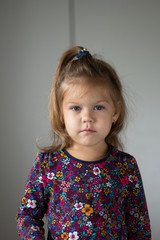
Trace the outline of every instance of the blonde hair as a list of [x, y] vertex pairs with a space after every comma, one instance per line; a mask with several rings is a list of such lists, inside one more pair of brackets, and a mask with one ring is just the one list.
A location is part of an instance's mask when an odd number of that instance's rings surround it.
[[110, 87], [112, 100], [115, 105], [119, 101], [121, 106], [120, 113], [118, 119], [112, 127], [108, 135], [105, 140], [107, 144], [108, 143], [122, 149], [122, 144], [119, 138], [119, 132], [123, 129], [126, 116], [126, 106], [123, 95], [122, 90], [122, 86], [118, 76], [115, 70], [106, 62], [96, 57], [89, 54], [84, 56], [79, 59], [75, 59], [80, 50], [82, 50], [85, 48], [77, 46], [71, 48], [64, 52], [59, 62], [51, 89], [49, 104], [49, 115], [50, 121], [53, 137], [53, 145], [43, 148], [43, 150], [54, 151], [58, 151], [64, 148], [70, 147], [72, 144], [72, 140], [69, 136], [65, 129], [64, 123], [63, 121], [62, 104], [65, 93], [69, 87], [74, 86], [79, 83], [77, 79], [81, 79], [83, 77], [87, 77], [86, 83], [83, 83], [89, 85], [102, 86], [104, 90], [104, 88]]

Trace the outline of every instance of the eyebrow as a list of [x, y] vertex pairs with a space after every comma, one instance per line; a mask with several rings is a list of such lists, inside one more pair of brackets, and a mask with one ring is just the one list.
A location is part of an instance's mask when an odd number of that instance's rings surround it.
[[104, 102], [108, 103], [108, 100], [106, 99], [104, 100], [100, 100], [95, 103], [98, 103]]
[[[105, 103], [103, 102], [108, 103], [109, 101], [107, 99], [105, 100], [99, 100], [93, 103], [93, 105], [94, 105], [101, 103]], [[70, 104], [77, 105], [82, 103], [75, 101], [74, 101], [67, 101], [66, 104]]]

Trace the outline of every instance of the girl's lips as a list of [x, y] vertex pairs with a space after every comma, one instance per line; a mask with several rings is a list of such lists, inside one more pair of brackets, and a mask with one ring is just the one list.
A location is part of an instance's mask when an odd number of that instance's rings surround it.
[[80, 132], [89, 133], [94, 133], [95, 131], [91, 129], [85, 129]]

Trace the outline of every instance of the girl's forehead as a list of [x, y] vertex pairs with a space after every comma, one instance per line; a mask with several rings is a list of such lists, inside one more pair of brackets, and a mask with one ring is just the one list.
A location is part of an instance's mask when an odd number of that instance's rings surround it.
[[93, 85], [84, 84], [86, 85], [78, 84], [72, 84], [71, 86], [70, 84], [66, 90], [64, 97], [65, 101], [66, 99], [71, 100], [80, 100], [82, 98], [86, 98], [87, 96], [94, 99], [100, 99], [104, 100], [110, 98], [110, 91], [109, 87], [104, 87], [97, 85]]

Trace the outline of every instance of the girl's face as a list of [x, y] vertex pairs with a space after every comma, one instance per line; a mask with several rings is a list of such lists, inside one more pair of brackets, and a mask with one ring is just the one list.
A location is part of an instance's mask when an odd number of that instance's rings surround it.
[[78, 84], [77, 88], [71, 86], [69, 90], [66, 93], [64, 97], [62, 109], [63, 113], [63, 118], [66, 130], [68, 134], [73, 141], [73, 146], [71, 147], [76, 147], [76, 149], [82, 149], [82, 147], [91, 147], [99, 149], [106, 149], [105, 139], [111, 130], [112, 124], [114, 122], [118, 119], [119, 111], [115, 107], [111, 98], [110, 95], [109, 89], [105, 89], [105, 91], [100, 87], [89, 87], [84, 92], [84, 85], [82, 89], [82, 87]]

